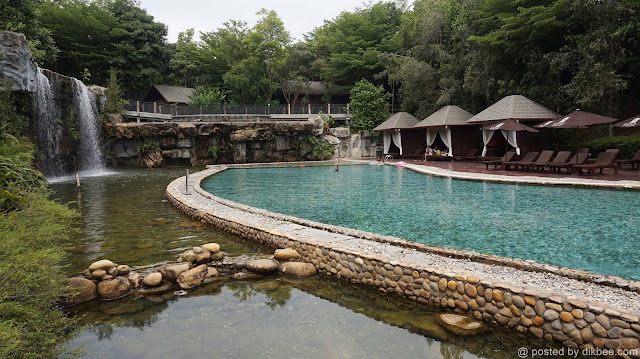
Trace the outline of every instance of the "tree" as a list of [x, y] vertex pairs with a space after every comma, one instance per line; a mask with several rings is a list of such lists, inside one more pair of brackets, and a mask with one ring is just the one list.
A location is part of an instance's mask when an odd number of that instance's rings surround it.
[[380, 3], [352, 12], [343, 12], [335, 19], [327, 22], [321, 27], [315, 29], [308, 37], [321, 60], [315, 65], [323, 68], [322, 77], [327, 82], [350, 86], [362, 78], [371, 79], [385, 69], [385, 64], [379, 56], [384, 53], [396, 51], [399, 44], [399, 30], [404, 9], [400, 7], [394, 2]]
[[357, 132], [364, 130], [371, 130], [388, 118], [385, 109], [387, 102], [391, 95], [386, 93], [382, 86], [376, 86], [364, 79], [355, 84], [350, 93], [351, 97], [351, 108], [352, 116], [350, 124], [351, 129]]
[[279, 83], [278, 75], [281, 68], [285, 65], [288, 54], [287, 47], [290, 42], [290, 35], [286, 30], [282, 21], [274, 10], [268, 11], [263, 8], [256, 15], [261, 16], [249, 36], [250, 48], [253, 57], [254, 55], [263, 67], [263, 78], [261, 82], [267, 103], [270, 103]]
[[122, 89], [115, 70], [111, 70], [106, 92], [107, 99], [105, 105], [104, 112], [107, 114], [118, 114], [122, 112], [128, 101], [123, 98], [124, 92]]
[[216, 87], [214, 88], [207, 88], [203, 86], [198, 86], [193, 94], [194, 95], [190, 96], [191, 101], [191, 105], [196, 106], [204, 106], [219, 105], [225, 102], [226, 95], [220, 91], [220, 89]]
[[0, 30], [5, 30], [23, 33], [27, 38], [34, 60], [39, 63], [51, 62], [55, 60], [58, 52], [50, 33], [49, 29], [40, 22], [40, 7], [43, 0], [13, 0], [0, 2]]
[[175, 45], [175, 51], [169, 63], [170, 75], [169, 74], [170, 81], [174, 84], [186, 87], [190, 87], [197, 83], [198, 83], [198, 73], [203, 70], [202, 64], [199, 60], [199, 51], [198, 44], [193, 41], [194, 29], [188, 29], [185, 31], [179, 33], [177, 42]]

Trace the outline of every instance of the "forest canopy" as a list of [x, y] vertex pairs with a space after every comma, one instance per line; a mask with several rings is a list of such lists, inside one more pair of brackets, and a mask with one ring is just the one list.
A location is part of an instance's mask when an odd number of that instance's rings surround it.
[[[385, 88], [399, 108], [423, 118], [445, 104], [454, 104], [475, 113], [508, 94], [522, 94], [562, 114], [577, 108], [623, 118], [638, 113], [640, 37], [639, 0], [437, 0], [395, 1], [372, 3], [354, 11], [344, 12], [305, 35], [303, 40], [294, 42], [276, 11], [264, 9], [255, 14], [256, 24], [250, 28], [244, 21], [230, 19], [219, 28], [197, 34], [191, 29], [182, 32], [175, 43], [167, 42], [167, 27], [155, 19], [135, 0], [78, 0], [32, 1], [23, 0], [0, 4], [0, 26], [5, 29], [24, 32], [30, 41], [37, 60], [44, 67], [100, 85], [106, 85], [111, 69], [116, 72], [129, 98], [141, 95], [153, 82], [220, 92], [229, 103], [266, 103], [304, 100], [304, 86], [295, 85], [313, 81], [350, 88], [363, 79]], [[300, 88], [299, 93], [290, 94], [292, 88]]]

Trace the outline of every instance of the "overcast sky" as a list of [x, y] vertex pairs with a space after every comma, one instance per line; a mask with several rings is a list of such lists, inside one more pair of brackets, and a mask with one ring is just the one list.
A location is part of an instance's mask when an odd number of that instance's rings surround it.
[[262, 8], [276, 11], [284, 23], [285, 27], [295, 39], [302, 40], [302, 34], [306, 33], [323, 24], [323, 20], [335, 18], [343, 11], [351, 11], [369, 2], [361, 0], [325, 0], [315, 1], [293, 0], [264, 1], [253, 0], [141, 0], [141, 6], [158, 21], [168, 25], [168, 41], [173, 42], [177, 41], [178, 33], [190, 28], [194, 28], [196, 36], [202, 31], [207, 32], [219, 28], [223, 22], [232, 19], [239, 19], [247, 22], [250, 27], [254, 25], [257, 19], [256, 13]]

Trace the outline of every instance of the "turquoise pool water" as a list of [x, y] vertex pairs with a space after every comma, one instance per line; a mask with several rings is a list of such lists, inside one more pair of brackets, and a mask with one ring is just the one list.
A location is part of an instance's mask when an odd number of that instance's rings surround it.
[[528, 259], [605, 274], [640, 280], [640, 192], [626, 191], [502, 184], [453, 180], [422, 175], [409, 170], [388, 166], [342, 166], [340, 173], [328, 167], [239, 169], [225, 171], [203, 181], [202, 187], [215, 195], [252, 206], [316, 221], [399, 237], [425, 244], [457, 248], [504, 256]]

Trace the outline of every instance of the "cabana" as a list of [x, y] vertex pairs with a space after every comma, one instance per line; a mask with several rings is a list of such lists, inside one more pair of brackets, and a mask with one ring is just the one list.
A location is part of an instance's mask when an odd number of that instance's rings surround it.
[[405, 147], [407, 150], [411, 150], [410, 146], [406, 146], [409, 141], [415, 148], [415, 132], [410, 132], [405, 130], [412, 130], [415, 125], [420, 121], [410, 114], [405, 112], [400, 112], [393, 115], [387, 120], [372, 130], [378, 132], [383, 132], [383, 136], [384, 154], [388, 154], [391, 148], [392, 142], [398, 149], [400, 155], [403, 155], [403, 142], [405, 142]]
[[[467, 123], [488, 123], [496, 121], [513, 120], [520, 122], [528, 122], [527, 125], [534, 125], [541, 122], [557, 119], [560, 115], [521, 95], [512, 95], [506, 97], [469, 119]], [[551, 136], [549, 132], [534, 134], [529, 132], [525, 132], [518, 138], [516, 131], [510, 130], [502, 130], [500, 131], [510, 145], [514, 147], [519, 156], [522, 147], [524, 151], [545, 149], [551, 147]], [[484, 145], [482, 156], [486, 156], [487, 146], [496, 131], [483, 129], [483, 141]]]
[[426, 128], [426, 146], [432, 146], [435, 141], [438, 134], [443, 142], [448, 149], [448, 156], [461, 155], [466, 154], [476, 144], [477, 131], [473, 125], [466, 122], [474, 115], [456, 106], [449, 105], [443, 107], [426, 118], [414, 126], [414, 128]]

